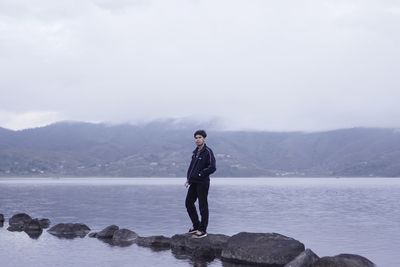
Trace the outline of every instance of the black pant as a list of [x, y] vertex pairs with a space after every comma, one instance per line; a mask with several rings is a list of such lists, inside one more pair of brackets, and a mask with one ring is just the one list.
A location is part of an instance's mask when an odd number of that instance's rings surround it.
[[[208, 224], [209, 214], [207, 197], [208, 197], [209, 186], [209, 182], [207, 183], [192, 183], [189, 188], [187, 194], [185, 204], [188, 213], [193, 225], [193, 228], [202, 231], [206, 232]], [[199, 207], [201, 218], [200, 222], [197, 211], [194, 203], [195, 203], [198, 198], [199, 202]]]

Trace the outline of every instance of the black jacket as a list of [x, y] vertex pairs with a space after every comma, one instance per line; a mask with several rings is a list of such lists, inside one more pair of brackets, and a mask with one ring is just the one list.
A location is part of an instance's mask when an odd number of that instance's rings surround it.
[[205, 145], [197, 156], [198, 151], [197, 147], [193, 152], [191, 162], [187, 172], [187, 178], [189, 183], [205, 183], [210, 181], [210, 175], [216, 171], [216, 161], [213, 153], [211, 149]]

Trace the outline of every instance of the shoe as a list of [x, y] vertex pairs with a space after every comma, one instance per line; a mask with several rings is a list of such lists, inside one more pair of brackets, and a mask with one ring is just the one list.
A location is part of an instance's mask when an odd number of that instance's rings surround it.
[[189, 229], [188, 233], [191, 234], [196, 234], [200, 232], [200, 231], [194, 228], [190, 228], [192, 229]]
[[203, 238], [207, 236], [207, 232], [200, 231], [196, 231], [198, 232], [192, 235], [194, 236], [191, 237], [196, 238]]

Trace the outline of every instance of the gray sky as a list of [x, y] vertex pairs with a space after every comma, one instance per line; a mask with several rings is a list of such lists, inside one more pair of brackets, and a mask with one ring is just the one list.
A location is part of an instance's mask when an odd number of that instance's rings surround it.
[[224, 126], [230, 129], [294, 130], [322, 130], [357, 126], [400, 127], [400, 1], [380, 0], [303, 0], [242, 0], [0, 0], [0, 126], [15, 129], [38, 126], [60, 120], [101, 121], [118, 123], [143, 121], [160, 118], [209, 118], [222, 120]]

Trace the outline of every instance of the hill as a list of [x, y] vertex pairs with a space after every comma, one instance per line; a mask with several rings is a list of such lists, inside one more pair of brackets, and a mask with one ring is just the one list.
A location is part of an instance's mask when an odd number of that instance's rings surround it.
[[[184, 123], [179, 123], [169, 120], [164, 120], [141, 125], [114, 125], [73, 122], [62, 122], [39, 128], [16, 131], [0, 128], [0, 176], [6, 177], [21, 176], [34, 176], [59, 177], [76, 176], [80, 177], [95, 176], [120, 177], [184, 177], [194, 145], [192, 132], [201, 126]], [[206, 142], [214, 151], [217, 161], [217, 172], [215, 176], [237, 177], [272, 176], [304, 176], [311, 177], [324, 176], [329, 177], [346, 176], [350, 177], [367, 176], [400, 177], [400, 131], [393, 129], [367, 128], [353, 128], [330, 131], [310, 133], [296, 132], [276, 132], [210, 131]]]

